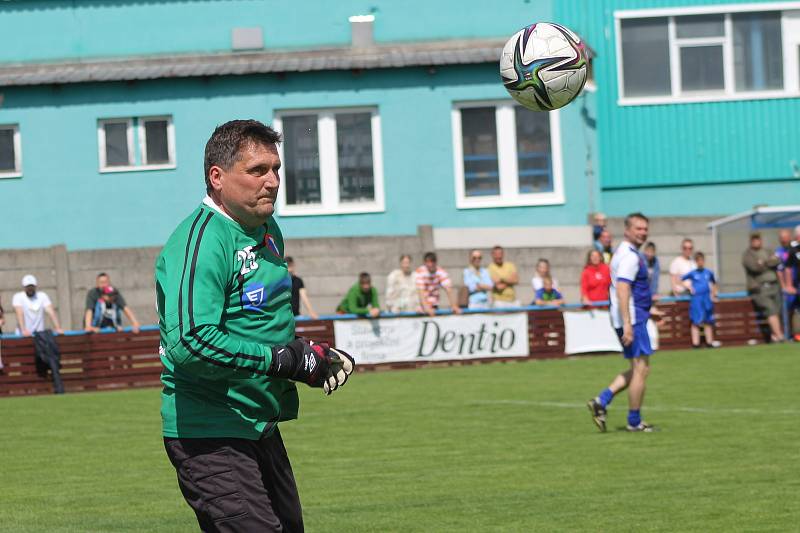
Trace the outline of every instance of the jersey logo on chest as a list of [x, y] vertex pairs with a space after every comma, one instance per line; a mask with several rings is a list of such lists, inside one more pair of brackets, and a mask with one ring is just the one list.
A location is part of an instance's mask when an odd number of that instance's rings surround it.
[[265, 302], [265, 288], [263, 284], [259, 283], [253, 283], [244, 287], [242, 301], [244, 309], [251, 310], [256, 310], [262, 306]]

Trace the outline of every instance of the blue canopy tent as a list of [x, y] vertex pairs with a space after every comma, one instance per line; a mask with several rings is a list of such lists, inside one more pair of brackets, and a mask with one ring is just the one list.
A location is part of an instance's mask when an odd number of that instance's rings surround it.
[[739, 291], [744, 288], [744, 274], [741, 262], [742, 255], [749, 245], [749, 233], [756, 230], [761, 231], [765, 247], [774, 249], [778, 244], [778, 230], [784, 228], [793, 228], [800, 225], [800, 205], [788, 206], [759, 206], [745, 212], [718, 219], [708, 225], [712, 232], [715, 262], [714, 267], [722, 293]]

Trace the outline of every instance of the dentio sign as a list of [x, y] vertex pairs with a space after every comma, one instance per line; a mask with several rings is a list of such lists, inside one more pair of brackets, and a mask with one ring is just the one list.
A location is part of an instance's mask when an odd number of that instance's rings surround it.
[[452, 360], [494, 357], [526, 357], [529, 353], [528, 330], [528, 313], [512, 313], [508, 314], [472, 314], [453, 316], [394, 318], [368, 320], [341, 320], [333, 323], [337, 347], [358, 355], [357, 363], [370, 364], [397, 362], [411, 362], [419, 360]]

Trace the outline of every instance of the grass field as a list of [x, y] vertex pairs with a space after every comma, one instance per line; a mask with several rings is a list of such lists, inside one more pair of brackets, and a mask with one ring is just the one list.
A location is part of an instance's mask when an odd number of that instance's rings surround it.
[[[618, 397], [611, 407], [609, 433], [597, 433], [584, 405], [625, 364], [619, 356], [610, 356], [359, 374], [331, 399], [304, 387], [301, 391], [301, 419], [281, 426], [298, 481], [308, 531], [769, 531], [782, 532], [800, 529], [800, 409], [796, 403], [800, 373], [800, 347], [793, 345], [659, 353], [655, 356], [644, 412], [645, 419], [663, 428], [655, 434], [629, 434], [618, 429], [625, 423], [626, 397]], [[192, 512], [183, 501], [161, 444], [158, 389], [0, 400], [0, 531], [26, 532], [111, 531], [174, 532], [198, 530]]]

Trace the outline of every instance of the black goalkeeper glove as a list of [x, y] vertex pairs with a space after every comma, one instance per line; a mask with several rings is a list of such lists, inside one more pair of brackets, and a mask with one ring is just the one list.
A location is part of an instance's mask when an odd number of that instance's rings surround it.
[[312, 387], [322, 387], [326, 394], [330, 394], [339, 387], [343, 386], [354, 369], [355, 365], [353, 358], [344, 351], [329, 347], [327, 344], [314, 342], [299, 337], [285, 346], [276, 346], [272, 348], [272, 361], [268, 371], [268, 375], [282, 378], [286, 378], [305, 383]]

